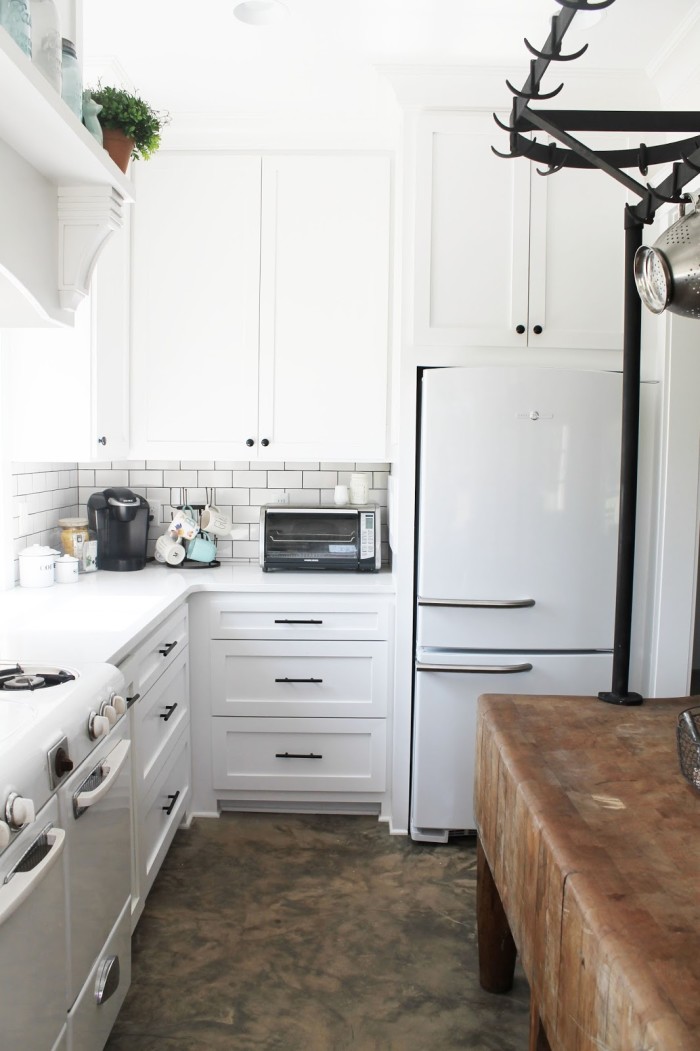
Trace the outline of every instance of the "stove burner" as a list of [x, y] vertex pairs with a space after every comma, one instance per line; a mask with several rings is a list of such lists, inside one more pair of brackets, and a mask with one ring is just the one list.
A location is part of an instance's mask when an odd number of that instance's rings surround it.
[[0, 668], [0, 691], [17, 692], [44, 689], [71, 681], [76, 678], [73, 674], [60, 669], [31, 668], [27, 670], [18, 664], [11, 668]]

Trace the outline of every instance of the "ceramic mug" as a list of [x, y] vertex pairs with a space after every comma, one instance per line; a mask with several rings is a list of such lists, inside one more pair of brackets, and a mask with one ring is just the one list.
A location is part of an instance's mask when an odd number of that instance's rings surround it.
[[215, 542], [209, 537], [207, 533], [203, 533], [188, 542], [187, 549], [187, 557], [192, 560], [207, 563], [211, 562], [215, 560], [217, 551]]
[[168, 532], [157, 539], [155, 547], [155, 559], [162, 563], [166, 563], [170, 565], [176, 565], [182, 562], [185, 557], [185, 549], [178, 539], [174, 539]]
[[352, 474], [350, 478], [350, 499], [352, 504], [363, 504], [367, 503], [369, 496], [369, 475], [365, 473], [359, 474]]
[[219, 510], [214, 504], [209, 504], [204, 509], [201, 516], [201, 529], [220, 536], [230, 535], [233, 528], [233, 524], [231, 519], [227, 514]]
[[346, 505], [349, 501], [349, 494], [347, 485], [339, 484], [334, 487], [334, 503], [337, 505]]
[[192, 509], [186, 506], [183, 509], [174, 511], [172, 519], [168, 531], [172, 538], [182, 538], [189, 541], [195, 538], [198, 532], [198, 526], [193, 516]]

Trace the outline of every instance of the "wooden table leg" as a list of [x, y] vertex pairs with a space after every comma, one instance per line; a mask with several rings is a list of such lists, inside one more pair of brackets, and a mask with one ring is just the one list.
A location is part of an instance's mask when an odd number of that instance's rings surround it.
[[538, 1004], [536, 999], [531, 993], [530, 1008], [530, 1020], [529, 1047], [528, 1051], [551, 1051], [550, 1045], [541, 1023]]
[[479, 973], [481, 988], [493, 993], [505, 993], [512, 988], [515, 968], [516, 948], [498, 890], [495, 883], [479, 838], [477, 836], [477, 931], [479, 962]]

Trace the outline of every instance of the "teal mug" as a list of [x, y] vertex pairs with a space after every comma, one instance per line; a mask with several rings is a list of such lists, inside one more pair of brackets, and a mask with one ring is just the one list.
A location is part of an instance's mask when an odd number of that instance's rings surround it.
[[194, 537], [187, 545], [187, 557], [191, 560], [207, 563], [215, 560], [217, 551], [215, 543], [206, 532], [204, 532]]

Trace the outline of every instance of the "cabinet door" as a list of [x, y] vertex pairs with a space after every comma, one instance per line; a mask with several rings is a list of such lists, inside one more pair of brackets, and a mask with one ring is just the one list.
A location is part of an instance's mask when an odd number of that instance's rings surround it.
[[88, 298], [78, 307], [72, 328], [27, 328], [8, 330], [3, 343], [10, 355], [10, 384], [15, 396], [7, 405], [11, 416], [12, 458], [21, 461], [93, 461], [117, 459], [128, 456], [129, 274], [129, 224], [110, 235], [97, 261]]
[[527, 338], [529, 211], [530, 164], [525, 161], [508, 161], [493, 155], [492, 144], [503, 150], [504, 133], [497, 128], [490, 113], [477, 111], [447, 114], [427, 114], [419, 119], [416, 142], [416, 219], [414, 253], [414, 344], [423, 345], [525, 346]]
[[[532, 175], [529, 324], [528, 339], [530, 347], [596, 349], [622, 349], [623, 340], [624, 258], [624, 210], [628, 197], [625, 188], [600, 170], [564, 169], [551, 176]], [[610, 138], [585, 135], [585, 142], [594, 149], [612, 149]], [[622, 149], [630, 143], [626, 141], [617, 143]]]
[[261, 242], [260, 375], [260, 440], [270, 442], [256, 453], [274, 460], [331, 459], [361, 460], [384, 459], [386, 449], [390, 208], [390, 158], [377, 155], [300, 155], [263, 158], [263, 208]]
[[257, 437], [257, 401], [259, 264], [260, 157], [162, 151], [136, 172], [137, 205], [134, 220], [134, 314], [132, 368], [132, 452], [133, 456], [250, 459], [246, 440]]

